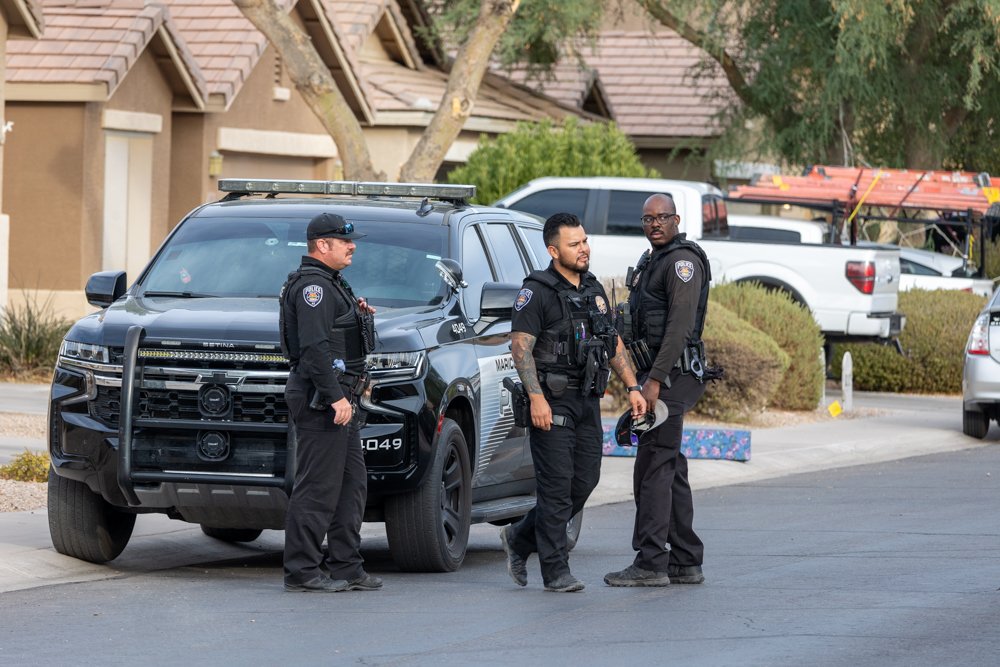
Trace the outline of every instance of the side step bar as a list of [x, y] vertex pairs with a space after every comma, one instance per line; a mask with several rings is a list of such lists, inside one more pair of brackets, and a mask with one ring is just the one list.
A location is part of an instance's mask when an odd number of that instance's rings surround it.
[[514, 497], [473, 503], [471, 510], [471, 523], [477, 523], [489, 522], [521, 517], [534, 508], [537, 499], [532, 494]]

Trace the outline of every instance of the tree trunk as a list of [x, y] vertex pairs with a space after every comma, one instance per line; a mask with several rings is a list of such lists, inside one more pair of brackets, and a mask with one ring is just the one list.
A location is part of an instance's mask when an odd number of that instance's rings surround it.
[[521, 0], [482, 0], [476, 24], [457, 55], [451, 69], [446, 90], [435, 114], [401, 171], [400, 182], [432, 182], [448, 150], [457, 137], [470, 115], [493, 50], [518, 8]]
[[743, 74], [733, 58], [725, 49], [723, 40], [714, 38], [703, 30], [698, 29], [685, 21], [668, 9], [658, 0], [637, 0], [638, 4], [654, 18], [663, 25], [675, 31], [684, 39], [693, 45], [703, 50], [720, 65], [732, 89], [744, 104], [752, 108], [749, 87]]
[[235, 4], [279, 53], [291, 79], [307, 104], [321, 122], [336, 144], [345, 178], [351, 180], [384, 180], [385, 176], [374, 169], [366, 141], [359, 122], [334, 81], [329, 69], [317, 53], [310, 39], [278, 5], [275, 0], [233, 0]]

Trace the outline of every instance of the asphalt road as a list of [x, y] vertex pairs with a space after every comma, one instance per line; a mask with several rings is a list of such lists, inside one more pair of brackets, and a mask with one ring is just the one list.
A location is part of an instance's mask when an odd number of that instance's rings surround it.
[[460, 572], [449, 574], [401, 574], [394, 569], [383, 537], [368, 529], [364, 547], [370, 570], [386, 578], [383, 592], [324, 595], [292, 594], [281, 592], [280, 533], [267, 533], [259, 544], [229, 550], [230, 559], [205, 562], [191, 557], [208, 538], [183, 525], [168, 542], [132, 544], [115, 563], [119, 578], [9, 592], [0, 595], [0, 664], [153, 664], [580, 665], [645, 664], [714, 665], [995, 665], [1000, 642], [1000, 447], [990, 447], [711, 489], [696, 493], [697, 527], [706, 543], [706, 585], [647, 589], [615, 589], [601, 584], [603, 573], [628, 564], [632, 506], [626, 503], [588, 509], [580, 544], [570, 560], [575, 573], [589, 585], [581, 594], [543, 593], [534, 558], [529, 563], [530, 586], [520, 590], [507, 577], [495, 526], [474, 526], [469, 555]]

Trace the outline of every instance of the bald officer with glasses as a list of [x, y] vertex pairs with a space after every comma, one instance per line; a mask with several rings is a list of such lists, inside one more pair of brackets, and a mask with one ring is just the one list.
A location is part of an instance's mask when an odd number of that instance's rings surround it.
[[[323, 212], [310, 221], [306, 232], [308, 254], [302, 257], [300, 267], [289, 276], [279, 295], [281, 345], [291, 364], [285, 395], [296, 438], [296, 466], [294, 484], [286, 514], [284, 561], [284, 589], [293, 592], [334, 592], [352, 590], [376, 590], [382, 587], [382, 580], [365, 572], [360, 551], [360, 531], [366, 499], [367, 474], [360, 441], [357, 399], [365, 385], [365, 359], [373, 340], [372, 315], [375, 311], [354, 295], [340, 272], [352, 263], [356, 239], [364, 237], [339, 215]], [[327, 549], [321, 549], [325, 537]]]
[[641, 218], [644, 233], [651, 246], [629, 272], [628, 329], [621, 334], [635, 362], [643, 397], [649, 407], [662, 400], [670, 413], [664, 422], [641, 436], [634, 466], [633, 480], [636, 511], [632, 544], [636, 558], [626, 569], [606, 574], [605, 581], [609, 586], [663, 586], [671, 584], [697, 584], [705, 581], [702, 572], [703, 544], [693, 529], [693, 500], [688, 478], [687, 460], [680, 451], [684, 415], [704, 393], [706, 374], [701, 336], [706, 312], [711, 268], [703, 250], [679, 231], [680, 220], [673, 199], [667, 194], [654, 194], [645, 201]]

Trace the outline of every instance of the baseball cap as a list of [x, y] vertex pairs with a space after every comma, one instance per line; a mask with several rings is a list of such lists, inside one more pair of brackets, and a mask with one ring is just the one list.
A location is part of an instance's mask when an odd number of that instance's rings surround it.
[[626, 447], [638, 445], [640, 437], [645, 433], [661, 425], [669, 415], [668, 408], [662, 400], [657, 400], [653, 411], [648, 413], [637, 419], [632, 418], [631, 409], [627, 409], [619, 418], [616, 424], [614, 435], [617, 444]]
[[317, 215], [310, 221], [307, 230], [307, 240], [313, 240], [321, 238], [338, 238], [352, 240], [361, 238], [367, 235], [355, 231], [353, 223], [345, 221], [343, 217], [333, 213], [325, 212]]

